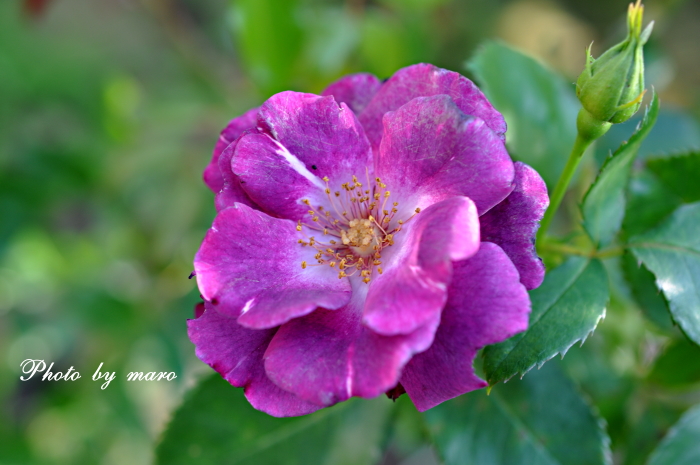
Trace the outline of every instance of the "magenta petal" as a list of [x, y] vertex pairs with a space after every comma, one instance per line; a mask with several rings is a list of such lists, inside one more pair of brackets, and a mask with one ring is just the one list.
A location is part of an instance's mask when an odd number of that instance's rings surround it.
[[203, 178], [208, 187], [215, 193], [220, 192], [224, 184], [224, 180], [220, 171], [218, 161], [222, 152], [246, 130], [255, 127], [258, 110], [257, 107], [248, 111], [242, 115], [231, 120], [221, 133], [213, 152], [211, 161], [204, 171]]
[[417, 204], [423, 207], [456, 195], [466, 196], [473, 200], [481, 214], [503, 200], [513, 189], [514, 166], [502, 140], [480, 119], [465, 115], [447, 95], [416, 98], [395, 111], [386, 114], [384, 118], [384, 135], [375, 164], [375, 172], [390, 189], [399, 193], [400, 198], [418, 198]]
[[345, 103], [355, 114], [359, 114], [367, 105], [382, 85], [381, 81], [373, 75], [368, 73], [358, 73], [345, 76], [331, 84], [322, 92], [322, 96], [327, 96], [332, 95], [338, 103]]
[[188, 320], [188, 334], [191, 341], [195, 344], [197, 357], [212, 367], [234, 386], [244, 388], [245, 395], [254, 408], [277, 417], [305, 415], [319, 409], [320, 407], [302, 400], [296, 396], [279, 388], [266, 377], [262, 356], [277, 329], [263, 330], [250, 330], [241, 326], [233, 319], [220, 314], [207, 303], [207, 309], [200, 318]]
[[384, 273], [374, 277], [370, 285], [364, 310], [364, 323], [378, 333], [385, 335], [409, 334], [432, 319], [438, 318], [447, 298], [447, 288], [451, 279], [452, 261], [465, 259], [475, 254], [479, 247], [479, 219], [473, 202], [465, 197], [453, 197], [432, 206], [418, 214], [397, 236], [395, 256], [386, 261]]
[[442, 69], [429, 64], [416, 64], [397, 71], [379, 90], [364, 110], [359, 117], [362, 124], [373, 147], [378, 148], [382, 137], [382, 117], [386, 112], [396, 110], [400, 107], [416, 97], [424, 97], [442, 94], [450, 96], [460, 110], [466, 114], [477, 117], [485, 121], [487, 126], [496, 133], [499, 138], [505, 140], [506, 122], [500, 113], [496, 111], [480, 90], [468, 79], [458, 73]]
[[375, 397], [397, 384], [402, 368], [412, 355], [426, 349], [431, 344], [438, 320], [433, 320], [409, 335], [393, 336], [380, 336], [361, 324], [362, 291], [356, 290], [350, 305], [334, 311], [320, 309], [307, 316], [295, 319], [282, 326], [271, 342], [264, 357], [267, 375], [275, 384], [307, 401], [324, 406], [329, 406], [353, 396]]
[[268, 132], [283, 146], [300, 161], [306, 169], [322, 179], [325, 175], [338, 184], [351, 180], [352, 175], [364, 175], [367, 168], [371, 168], [372, 151], [363, 129], [356, 117], [346, 104], [338, 104], [332, 96], [322, 97], [315, 95], [288, 91], [274, 95], [261, 106], [259, 123], [262, 130]]
[[226, 147], [219, 157], [218, 163], [219, 169], [223, 182], [223, 186], [216, 196], [215, 201], [215, 205], [218, 212], [226, 208], [234, 206], [235, 203], [241, 203], [254, 208], [259, 209], [242, 188], [238, 176], [233, 173], [231, 165], [231, 161], [238, 141], [237, 139]]
[[304, 260], [312, 262], [315, 250], [296, 243], [299, 237], [294, 222], [278, 219], [239, 204], [219, 212], [195, 258], [196, 279], [203, 298], [211, 302], [218, 312], [238, 319], [239, 323], [247, 327], [261, 329], [277, 326], [293, 318], [309, 313], [319, 306], [335, 310], [347, 304], [351, 295], [351, 288], [347, 280], [338, 280], [335, 270], [329, 267], [312, 267], [303, 270], [300, 263]]
[[267, 134], [249, 133], [239, 138], [235, 145], [231, 164], [240, 186], [251, 200], [264, 211], [274, 216], [295, 220], [309, 217], [308, 212], [309, 208], [301, 201], [308, 198], [314, 206], [326, 202], [325, 183], [302, 164], [303, 163], [283, 146]]
[[498, 244], [508, 255], [520, 273], [520, 279], [527, 289], [537, 288], [543, 281], [545, 273], [544, 265], [537, 255], [535, 247], [535, 238], [539, 223], [549, 204], [546, 185], [536, 170], [518, 161], [515, 165], [515, 189], [508, 197], [480, 218], [482, 240]]
[[479, 349], [489, 344], [497, 343], [527, 328], [530, 305], [529, 297], [525, 288], [519, 281], [518, 272], [506, 254], [495, 244], [483, 242], [477, 254], [471, 258], [454, 264], [454, 273], [447, 303], [442, 313], [441, 322], [432, 345], [428, 350], [415, 356], [406, 366], [400, 381], [419, 411], [424, 411], [447, 400], [475, 389], [483, 388], [488, 384], [477, 377], [472, 368], [473, 359]]

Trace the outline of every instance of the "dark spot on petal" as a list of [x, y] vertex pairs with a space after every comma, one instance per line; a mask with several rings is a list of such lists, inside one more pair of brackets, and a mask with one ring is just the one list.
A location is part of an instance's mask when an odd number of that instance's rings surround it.
[[219, 302], [217, 298], [213, 298], [211, 301], [212, 305], [218, 305], [219, 303]]
[[388, 398], [393, 400], [394, 402], [403, 394], [407, 392], [405, 390], [401, 383], [398, 383], [395, 387], [389, 390], [385, 393]]
[[203, 302], [202, 302], [195, 304], [194, 313], [195, 319], [198, 318], [204, 314], [205, 310], [205, 306]]
[[316, 165], [312, 165], [312, 169], [317, 170], [317, 166]]

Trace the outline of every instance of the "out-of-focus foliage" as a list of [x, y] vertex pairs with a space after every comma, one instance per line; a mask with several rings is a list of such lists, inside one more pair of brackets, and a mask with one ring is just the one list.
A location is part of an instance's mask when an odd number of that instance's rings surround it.
[[197, 463], [217, 465], [222, 463], [251, 464], [283, 463], [300, 465], [322, 463], [344, 465], [370, 465], [378, 461], [382, 454], [381, 445], [392, 405], [384, 398], [363, 401], [356, 399], [304, 417], [278, 419], [253, 409], [243, 396], [232, 395], [230, 384], [216, 374], [210, 377], [189, 394], [182, 408], [175, 414], [165, 439], [157, 448], [157, 464], [170, 465]]
[[469, 63], [469, 67], [489, 99], [504, 116], [508, 125], [508, 148], [514, 158], [518, 159], [534, 167], [541, 175], [550, 188], [554, 185], [566, 162], [566, 156], [576, 136], [576, 118], [579, 108], [572, 86], [561, 77], [533, 59], [498, 43], [486, 43], [478, 51]]
[[[185, 393], [209, 369], [196, 359], [184, 325], [199, 297], [193, 282], [188, 280], [193, 255], [214, 215], [213, 197], [200, 180], [221, 127], [230, 119], [281, 89], [319, 92], [327, 83], [348, 72], [370, 71], [385, 79], [401, 66], [421, 61], [475, 75], [511, 124], [508, 142], [513, 155], [536, 165], [552, 183], [567, 154], [568, 128], [554, 126], [567, 111], [567, 87], [584, 65], [584, 48], [595, 38], [594, 55], [619, 39], [627, 1], [335, 0], [53, 0], [49, 2], [0, 1], [0, 405], [0, 464], [147, 464], [154, 459], [153, 449]], [[420, 429], [421, 417], [406, 399], [357, 401], [322, 412], [317, 424], [324, 434], [303, 439], [328, 463], [339, 463], [333, 454], [344, 456], [365, 436], [352, 418], [381, 403], [368, 417], [388, 411], [387, 427], [378, 439], [380, 454], [363, 456], [371, 463], [434, 463], [451, 455], [428, 445], [440, 422], [459, 414], [476, 416], [483, 409], [534, 409], [550, 419], [541, 392], [528, 398], [536, 386], [553, 386], [587, 417], [585, 435], [604, 453], [604, 434], [576, 390], [580, 389], [606, 422], [615, 464], [641, 464], [688, 407], [700, 402], [700, 375], [689, 360], [697, 360], [697, 348], [669, 321], [666, 299], [674, 309], [674, 294], [660, 295], [651, 285], [660, 279], [655, 263], [631, 254], [605, 259], [611, 294], [605, 318], [583, 346], [570, 349], [561, 365], [572, 383], [559, 374], [531, 373], [492, 390], [493, 401], [481, 391], [447, 404], [429, 415], [431, 430]], [[689, 0], [649, 0], [647, 12], [658, 24], [647, 50], [647, 81], [655, 87], [663, 104], [656, 124], [643, 143], [632, 169], [620, 239], [658, 236], [658, 227], [693, 207], [696, 184], [683, 181], [696, 164], [672, 157], [700, 149], [700, 62], [700, 6]], [[222, 405], [245, 410], [218, 432], [253, 431], [268, 425], [243, 403], [241, 391], [213, 378], [187, 398], [201, 408], [220, 405], [195, 393], [212, 388]], [[188, 434], [187, 404], [176, 413], [168, 437], [158, 449], [161, 458], [179, 437], [186, 453], [210, 458], [204, 431]], [[44, 359], [61, 372], [72, 366], [83, 375], [77, 382], [19, 381], [21, 360]], [[577, 202], [597, 171], [590, 156], [566, 211], [555, 226], [566, 233], [579, 225]], [[640, 118], [612, 129], [595, 147], [598, 164], [632, 134]], [[672, 431], [652, 460], [667, 458], [698, 421], [690, 412]], [[520, 414], [487, 416], [492, 426], [525, 441]], [[127, 382], [129, 371], [174, 371], [179, 377], [173, 382]], [[503, 48], [493, 42], [477, 51], [484, 39], [501, 39], [546, 63], [553, 72], [517, 52], [504, 48], [505, 61], [486, 57]], [[317, 422], [313, 417], [288, 421], [274, 440], [294, 446], [295, 425]], [[89, 378], [100, 364], [118, 376], [104, 391]], [[519, 395], [511, 406], [503, 400], [509, 389]], [[589, 246], [586, 236], [573, 232], [573, 240]], [[553, 432], [546, 423], [538, 431], [548, 439]], [[339, 435], [326, 423], [353, 430]], [[563, 261], [554, 252], [551, 264]]]
[[692, 152], [682, 154], [669, 158], [651, 159], [648, 163], [649, 169], [656, 174], [659, 178], [673, 193], [677, 195], [685, 202], [694, 202], [700, 200], [700, 184], [694, 181], [691, 176], [678, 176], [678, 173], [696, 173], [700, 172], [700, 152]]
[[654, 452], [649, 461], [649, 465], [691, 465], [700, 462], [700, 443], [696, 440], [700, 434], [700, 408], [696, 407], [686, 413], [681, 419], [673, 428], [657, 450]]
[[446, 465], [454, 465], [476, 463], [486, 465], [506, 465], [518, 463], [529, 463], [547, 465], [584, 465], [609, 464], [611, 460], [609, 439], [600, 420], [555, 363], [549, 363], [538, 372], [526, 376], [521, 383], [515, 382], [496, 386], [488, 397], [482, 391], [475, 391], [443, 404], [427, 412], [426, 416], [437, 447], [441, 452]]

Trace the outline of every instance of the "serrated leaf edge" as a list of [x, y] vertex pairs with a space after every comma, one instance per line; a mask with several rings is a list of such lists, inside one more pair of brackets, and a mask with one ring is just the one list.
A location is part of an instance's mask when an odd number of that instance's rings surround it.
[[560, 349], [544, 360], [533, 364], [525, 370], [520, 370], [507, 379], [502, 382], [505, 383], [517, 375], [520, 375], [518, 379], [521, 379], [536, 366], [538, 370], [548, 362], [558, 355], [560, 355], [562, 360], [570, 348], [580, 341], [580, 346], [582, 346], [588, 338], [597, 328], [600, 323], [606, 316], [607, 307], [604, 308], [601, 314], [595, 322], [592, 327], [585, 335], [580, 338], [576, 339], [563, 349]]
[[[596, 320], [590, 330], [583, 336], [574, 340], [568, 346], [563, 349], [558, 349], [543, 361], [534, 363], [524, 370], [518, 370], [510, 376], [500, 381], [492, 382], [491, 378], [486, 380], [491, 388], [499, 382], [506, 383], [515, 376], [519, 375], [520, 380], [537, 365], [538, 370], [547, 362], [558, 355], [563, 359], [568, 350], [575, 344], [581, 340], [581, 347], [590, 335], [594, 332], [600, 322], [606, 317], [607, 307], [610, 297], [608, 294], [608, 298], [605, 303], [601, 314]], [[574, 277], [566, 287], [566, 289], [554, 302], [546, 311], [542, 313], [536, 321], [529, 325], [527, 331], [533, 326], [539, 322], [542, 318], [551, 308], [564, 295], [590, 264], [592, 260], [587, 260], [585, 265], [581, 266], [581, 271]]]
[[634, 131], [627, 140], [623, 141], [617, 149], [613, 152], [611, 151], [604, 161], [603, 165], [602, 165], [596, 178], [584, 196], [582, 203], [583, 203], [591, 190], [596, 183], [607, 166], [611, 161], [631, 143], [630, 141], [638, 134], [646, 121], [652, 109], [656, 105], [656, 109], [658, 112], [658, 98], [656, 93], [654, 91], [651, 104], [646, 107], [642, 119], [637, 124]]
[[[628, 140], [622, 142], [619, 147], [606, 158], [595, 179], [586, 192], [579, 205], [579, 209], [583, 218], [584, 230], [591, 240], [595, 243], [596, 239], [592, 237], [585, 225], [586, 224], [584, 212], [583, 210], [587, 200], [601, 179], [609, 165], [614, 160], [631, 144], [636, 137], [640, 137], [639, 135], [643, 127], [647, 122], [652, 110], [658, 114], [659, 104], [658, 96], [653, 89], [652, 101], [645, 109], [644, 115], [635, 128], [635, 130]], [[623, 187], [623, 192], [627, 191], [626, 187]], [[651, 131], [653, 125], [648, 129]], [[635, 161], [633, 156], [631, 162]], [[627, 182], [629, 183], [629, 178]]]

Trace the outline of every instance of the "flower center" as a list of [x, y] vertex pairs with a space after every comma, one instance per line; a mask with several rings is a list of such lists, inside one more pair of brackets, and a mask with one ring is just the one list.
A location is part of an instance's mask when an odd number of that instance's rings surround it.
[[348, 222], [349, 229], [340, 229], [342, 243], [351, 248], [360, 256], [366, 256], [373, 253], [375, 246], [379, 245], [379, 240], [377, 236], [378, 232], [374, 226], [372, 221], [368, 219], [354, 219]]
[[368, 181], [366, 186], [359, 182], [357, 176], [352, 176], [352, 182], [341, 184], [341, 190], [332, 192], [327, 176], [323, 178], [326, 184], [325, 190], [331, 206], [330, 210], [321, 206], [313, 207], [307, 198], [302, 201], [308, 206], [311, 223], [299, 221], [296, 229], [302, 233], [304, 226], [313, 231], [318, 231], [324, 237], [320, 240], [313, 236], [297, 241], [304, 247], [308, 246], [317, 249], [315, 256], [317, 264], [309, 265], [305, 260], [300, 264], [304, 270], [308, 266], [330, 266], [339, 270], [338, 278], [349, 277], [358, 273], [364, 283], [369, 283], [374, 270], [382, 274], [382, 249], [394, 245], [394, 235], [402, 230], [403, 225], [420, 212], [420, 208], [415, 208], [415, 213], [405, 220], [397, 218], [399, 202], [393, 202], [389, 205], [390, 192], [380, 178], [375, 178], [374, 182]]

